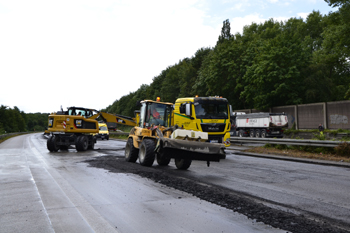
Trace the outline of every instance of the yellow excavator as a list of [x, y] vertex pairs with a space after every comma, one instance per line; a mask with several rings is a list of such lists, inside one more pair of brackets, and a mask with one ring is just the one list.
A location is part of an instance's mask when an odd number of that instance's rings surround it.
[[77, 151], [84, 151], [88, 149], [93, 149], [96, 142], [94, 135], [99, 132], [99, 123], [96, 119], [100, 116], [106, 122], [116, 123], [120, 124], [133, 126], [136, 125], [135, 118], [125, 117], [97, 111], [98, 110], [79, 107], [69, 107], [66, 112], [62, 110], [55, 113], [50, 114], [48, 120], [48, 127], [47, 131], [50, 135], [47, 141], [47, 147], [50, 152], [56, 152], [59, 150], [67, 150], [70, 145], [75, 145]]

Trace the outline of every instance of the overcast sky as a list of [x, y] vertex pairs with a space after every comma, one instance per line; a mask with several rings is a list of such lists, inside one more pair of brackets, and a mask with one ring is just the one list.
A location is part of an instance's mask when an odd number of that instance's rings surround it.
[[293, 17], [305, 19], [313, 10], [326, 14], [334, 10], [323, 0], [179, 0], [173, 1], [159, 0], [46, 0], [0, 0], [0, 105], [12, 107], [17, 106], [20, 110], [29, 113], [41, 112], [46, 113], [58, 111], [62, 105], [64, 109], [71, 106], [91, 108], [99, 110], [108, 106], [121, 97], [135, 91], [143, 84], [148, 84], [165, 69], [186, 57], [192, 57], [199, 48], [206, 47], [214, 47], [220, 34], [224, 19], [229, 19], [231, 26], [231, 33], [242, 32], [244, 25], [249, 25], [253, 22], [260, 23], [272, 18], [283, 21]]

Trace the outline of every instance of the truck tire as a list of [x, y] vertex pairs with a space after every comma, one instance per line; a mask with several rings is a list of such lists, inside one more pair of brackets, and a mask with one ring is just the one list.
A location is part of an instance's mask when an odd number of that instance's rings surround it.
[[266, 131], [264, 130], [262, 130], [261, 134], [261, 138], [266, 138]]
[[188, 159], [175, 159], [175, 164], [177, 168], [177, 169], [182, 170], [186, 170], [190, 167], [192, 160]]
[[166, 166], [170, 163], [171, 159], [172, 158], [165, 157], [164, 153], [158, 153], [156, 158], [157, 160], [158, 165], [162, 166]]
[[95, 146], [95, 140], [93, 136], [88, 136], [88, 148], [86, 149], [93, 150]]
[[89, 143], [88, 149], [90, 150], [94, 150], [95, 143], [93, 142], [92, 141], [90, 145]]
[[138, 156], [140, 164], [144, 166], [148, 166], [148, 167], [152, 166], [155, 159], [155, 144], [154, 140], [150, 139], [143, 139], [142, 143], [141, 143]]
[[56, 152], [60, 149], [58, 145], [57, 144], [57, 143], [59, 139], [57, 136], [53, 135], [52, 135], [48, 138], [47, 143], [47, 149], [51, 152]]
[[243, 137], [243, 131], [241, 129], [238, 134], [239, 137]]
[[135, 148], [133, 144], [133, 139], [131, 138], [129, 138], [126, 145], [125, 150], [125, 159], [128, 163], [129, 162], [135, 163], [138, 157], [139, 151], [139, 149]]
[[250, 130], [250, 136], [251, 138], [255, 137], [255, 131], [254, 130]]
[[255, 130], [255, 137], [260, 138], [261, 136], [261, 131], [259, 130]]
[[77, 152], [78, 151], [86, 151], [88, 148], [88, 139], [85, 135], [81, 135], [79, 136], [78, 136], [75, 144]]

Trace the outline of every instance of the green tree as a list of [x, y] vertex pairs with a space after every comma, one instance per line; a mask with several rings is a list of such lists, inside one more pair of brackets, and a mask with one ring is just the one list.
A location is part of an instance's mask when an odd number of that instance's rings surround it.
[[225, 19], [227, 20], [223, 21], [223, 26], [221, 31], [221, 35], [219, 36], [217, 44], [223, 43], [226, 40], [231, 40], [229, 39], [233, 36], [232, 35], [230, 32], [231, 29], [229, 19]]
[[[267, 30], [263, 30], [258, 44], [259, 46], [255, 48], [257, 52], [252, 65], [248, 67], [246, 72], [243, 78], [246, 84], [241, 95], [256, 109], [265, 110], [273, 106], [292, 104], [298, 104], [302, 102], [301, 96], [304, 91], [303, 86], [300, 86], [302, 79], [300, 71], [308, 65], [310, 55], [304, 48], [302, 44], [302, 40], [298, 34], [296, 29], [303, 23], [301, 19], [295, 19], [291, 18], [285, 24], [276, 22], [272, 25], [272, 21], [268, 21], [266, 28], [266, 24], [261, 26]], [[258, 28], [258, 31], [262, 29]]]

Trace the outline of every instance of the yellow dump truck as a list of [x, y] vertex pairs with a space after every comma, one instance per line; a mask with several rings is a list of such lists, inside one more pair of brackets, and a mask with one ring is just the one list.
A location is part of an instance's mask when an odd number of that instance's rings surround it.
[[230, 106], [226, 98], [216, 97], [189, 97], [185, 98], [181, 98], [177, 99], [175, 103], [174, 116], [174, 123], [186, 129], [190, 130], [206, 132], [208, 133], [208, 141], [212, 143], [223, 143], [226, 147], [230, 146], [230, 128], [231, 130], [230, 116], [232, 111]]

